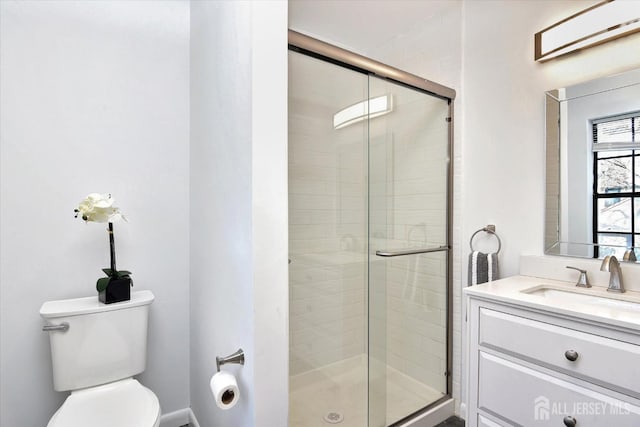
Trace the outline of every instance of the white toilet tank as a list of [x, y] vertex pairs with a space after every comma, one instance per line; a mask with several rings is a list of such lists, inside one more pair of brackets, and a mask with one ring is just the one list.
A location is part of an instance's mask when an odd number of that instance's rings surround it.
[[98, 296], [45, 302], [40, 309], [40, 314], [48, 324], [55, 325], [66, 323], [70, 326], [66, 331], [49, 331], [53, 371], [54, 389], [58, 391], [77, 390], [131, 377], [144, 371], [146, 366], [148, 318], [149, 308], [154, 299], [152, 292], [145, 290], [131, 293], [131, 300], [107, 305], [98, 301]]

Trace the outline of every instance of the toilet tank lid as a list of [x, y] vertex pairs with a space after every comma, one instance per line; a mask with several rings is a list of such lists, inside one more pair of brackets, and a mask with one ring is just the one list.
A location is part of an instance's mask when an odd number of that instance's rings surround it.
[[147, 305], [151, 304], [154, 299], [153, 293], [149, 290], [131, 292], [131, 300], [122, 302], [109, 304], [103, 304], [98, 300], [98, 296], [52, 301], [45, 302], [40, 309], [40, 313], [41, 317], [47, 319], [103, 312], [126, 309], [138, 306]]

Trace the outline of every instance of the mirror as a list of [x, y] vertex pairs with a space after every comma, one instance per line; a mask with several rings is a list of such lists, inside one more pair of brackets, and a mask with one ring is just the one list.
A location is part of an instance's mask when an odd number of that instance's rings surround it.
[[546, 92], [546, 177], [545, 254], [600, 258], [613, 253], [622, 261], [626, 250], [633, 247], [640, 260], [640, 69]]

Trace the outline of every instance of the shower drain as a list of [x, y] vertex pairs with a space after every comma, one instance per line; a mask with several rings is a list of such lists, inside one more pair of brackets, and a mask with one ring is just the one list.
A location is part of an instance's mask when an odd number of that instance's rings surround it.
[[331, 424], [336, 424], [340, 423], [344, 420], [344, 416], [340, 413], [336, 412], [330, 412], [324, 416], [324, 421]]

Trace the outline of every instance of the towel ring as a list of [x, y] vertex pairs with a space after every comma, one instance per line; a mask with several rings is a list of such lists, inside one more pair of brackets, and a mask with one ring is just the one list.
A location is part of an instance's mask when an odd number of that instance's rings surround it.
[[496, 254], [500, 252], [501, 248], [501, 240], [495, 231], [495, 225], [488, 225], [485, 227], [480, 229], [473, 233], [470, 239], [470, 247], [471, 251], [474, 251], [473, 244], [473, 240], [476, 235], [481, 232], [486, 232], [491, 235], [495, 236], [498, 242], [498, 248], [496, 252]]

